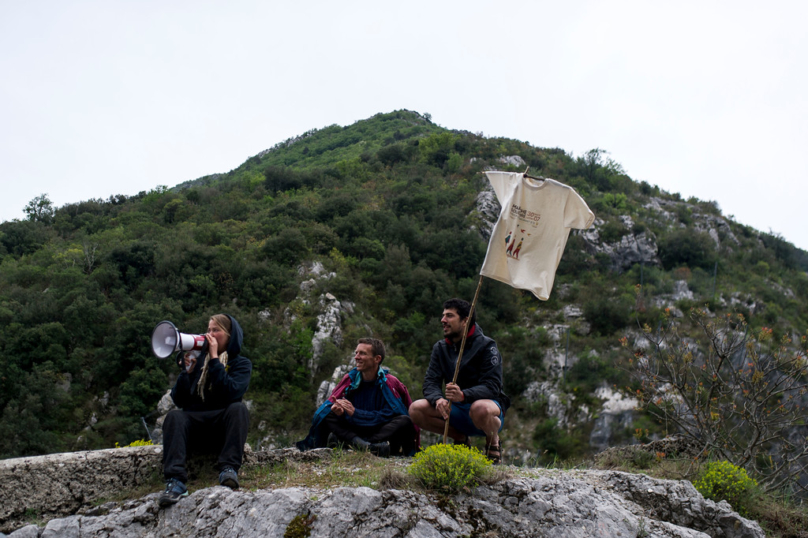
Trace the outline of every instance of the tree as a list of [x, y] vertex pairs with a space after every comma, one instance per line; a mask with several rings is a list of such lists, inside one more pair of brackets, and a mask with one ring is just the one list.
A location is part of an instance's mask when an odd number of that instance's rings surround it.
[[28, 219], [35, 222], [40, 222], [49, 223], [53, 218], [55, 211], [53, 207], [53, 204], [49, 198], [47, 193], [43, 193], [30, 201], [23, 210], [28, 215]]
[[693, 309], [690, 318], [700, 334], [697, 338], [684, 334], [684, 326], [668, 315], [656, 335], [651, 327], [645, 326], [646, 339], [651, 343], [650, 350], [637, 349], [632, 363], [641, 383], [636, 395], [649, 413], [702, 447], [704, 453], [746, 469], [768, 491], [803, 488], [798, 479], [808, 466], [808, 436], [804, 428], [808, 369], [804, 336], [797, 349], [786, 335], [779, 343], [773, 341], [772, 330], [764, 327], [755, 335], [751, 335], [744, 317], [738, 313], [710, 318], [705, 310]]

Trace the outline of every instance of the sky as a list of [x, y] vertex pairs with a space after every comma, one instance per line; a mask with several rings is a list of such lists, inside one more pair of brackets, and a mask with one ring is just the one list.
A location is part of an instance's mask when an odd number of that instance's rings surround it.
[[593, 148], [603, 148], [633, 178], [688, 197], [716, 201], [724, 214], [759, 230], [779, 234], [797, 246], [808, 250], [808, 228], [800, 221], [808, 189], [808, 55], [808, 1], [685, 1], [419, 1], [397, 2], [232, 0], [228, 2], [153, 0], [26, 1], [0, 0], [0, 221], [26, 218], [22, 208], [35, 197], [46, 193], [56, 206], [119, 194], [129, 195], [235, 168], [251, 156], [283, 140], [331, 124], [348, 125], [380, 112], [407, 109], [429, 114], [441, 126], [521, 140], [542, 147], [559, 147], [577, 156]]

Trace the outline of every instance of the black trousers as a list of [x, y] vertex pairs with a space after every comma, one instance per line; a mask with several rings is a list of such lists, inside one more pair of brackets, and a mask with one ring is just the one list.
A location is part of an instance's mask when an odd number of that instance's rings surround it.
[[163, 427], [163, 471], [166, 479], [174, 478], [186, 483], [188, 478], [185, 464], [189, 453], [219, 453], [218, 464], [220, 469], [229, 466], [238, 471], [242, 463], [245, 444], [249, 426], [249, 413], [243, 402], [236, 402], [221, 410], [187, 412], [180, 410], [172, 410], [167, 414]]
[[407, 455], [415, 449], [415, 430], [411, 418], [405, 414], [397, 416], [387, 423], [371, 427], [360, 427], [349, 423], [344, 417], [340, 417], [332, 412], [325, 417], [323, 424], [327, 430], [334, 433], [337, 439], [349, 445], [357, 436], [371, 443], [376, 443], [386, 441], [390, 443], [392, 456], [401, 453]]

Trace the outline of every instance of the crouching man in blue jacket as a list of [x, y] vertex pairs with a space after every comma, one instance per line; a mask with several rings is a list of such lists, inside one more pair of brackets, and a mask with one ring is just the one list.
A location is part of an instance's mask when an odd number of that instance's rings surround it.
[[249, 413], [242, 400], [250, 382], [252, 367], [250, 360], [240, 355], [244, 333], [234, 317], [219, 313], [210, 318], [206, 335], [208, 350], [196, 359], [190, 353], [184, 356], [185, 367], [170, 394], [173, 400], [180, 409], [169, 411], [163, 426], [163, 472], [167, 482], [165, 491], [157, 499], [161, 507], [170, 506], [189, 494], [185, 484], [188, 478], [185, 466], [188, 452], [218, 452], [219, 483], [236, 490], [239, 486], [237, 474], [242, 462], [249, 425]]

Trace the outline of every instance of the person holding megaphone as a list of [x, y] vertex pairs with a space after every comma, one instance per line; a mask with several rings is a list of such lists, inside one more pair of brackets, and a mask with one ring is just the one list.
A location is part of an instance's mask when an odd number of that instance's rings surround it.
[[240, 355], [243, 341], [243, 331], [234, 317], [224, 314], [216, 314], [210, 318], [204, 344], [199, 351], [184, 351], [181, 346], [177, 358], [182, 371], [170, 395], [179, 409], [168, 412], [163, 427], [163, 469], [167, 487], [158, 500], [160, 506], [170, 506], [189, 494], [185, 485], [188, 479], [185, 465], [188, 452], [218, 452], [219, 483], [236, 490], [239, 486], [237, 474], [242, 462], [249, 424], [249, 413], [242, 399], [249, 385], [252, 368], [250, 360]]

